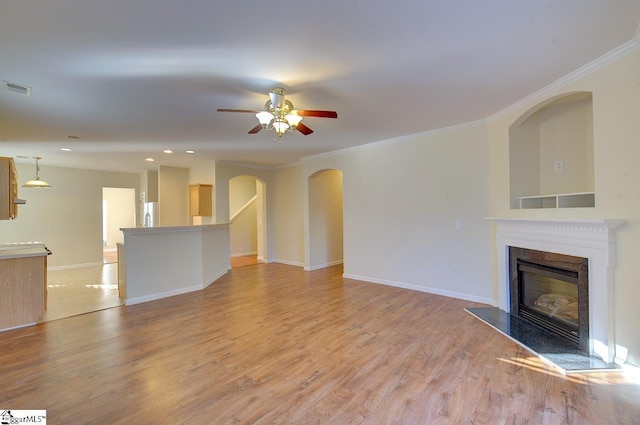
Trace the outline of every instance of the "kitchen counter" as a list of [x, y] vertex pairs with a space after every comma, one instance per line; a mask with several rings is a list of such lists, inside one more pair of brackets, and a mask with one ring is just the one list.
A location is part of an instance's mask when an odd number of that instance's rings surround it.
[[47, 276], [46, 272], [48, 249], [41, 243], [0, 244], [0, 330], [5, 330], [13, 328], [35, 324], [46, 308]]
[[120, 228], [124, 235], [124, 245], [119, 251], [124, 254], [124, 263], [119, 273], [119, 286], [125, 297], [126, 306], [203, 289], [222, 276], [230, 269], [230, 248], [229, 223], [186, 226], [166, 226], [143, 228]]
[[14, 258], [35, 257], [40, 256], [44, 256], [48, 255], [48, 251], [44, 246], [12, 247], [14, 248], [0, 248], [0, 260]]

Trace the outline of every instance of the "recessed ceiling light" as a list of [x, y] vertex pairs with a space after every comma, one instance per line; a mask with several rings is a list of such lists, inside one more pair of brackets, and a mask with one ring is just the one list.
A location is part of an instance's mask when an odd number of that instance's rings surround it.
[[73, 151], [72, 150], [72, 148], [64, 147], [63, 147], [59, 149], [62, 151], [69, 152]]
[[193, 150], [186, 150], [186, 153], [189, 154], [195, 154], [195, 151]]
[[79, 136], [69, 135], [67, 136], [65, 136], [69, 139], [75, 140], [79, 139]]
[[173, 151], [169, 149], [167, 149], [163, 151], [164, 153], [169, 154], [173, 153]]
[[152, 158], [146, 158], [145, 160], [149, 162], [153, 162], [156, 161]]

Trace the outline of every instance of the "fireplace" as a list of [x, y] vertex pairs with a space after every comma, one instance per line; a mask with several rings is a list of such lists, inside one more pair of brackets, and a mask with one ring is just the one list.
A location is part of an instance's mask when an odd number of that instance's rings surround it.
[[587, 354], [589, 350], [589, 302], [588, 259], [568, 255], [509, 246], [509, 254], [511, 313], [554, 333], [572, 343]]
[[520, 247], [538, 251], [557, 253], [588, 259], [588, 297], [592, 300], [588, 305], [588, 314], [583, 314], [580, 309], [580, 321], [588, 317], [588, 353], [609, 363], [624, 363], [624, 358], [616, 358], [615, 323], [613, 319], [613, 292], [615, 276], [616, 244], [616, 229], [625, 223], [625, 220], [605, 219], [563, 219], [519, 218], [490, 218], [496, 225], [496, 238], [498, 265], [498, 305], [503, 312], [511, 313], [519, 307], [511, 300], [510, 289], [511, 274], [510, 269], [509, 247]]

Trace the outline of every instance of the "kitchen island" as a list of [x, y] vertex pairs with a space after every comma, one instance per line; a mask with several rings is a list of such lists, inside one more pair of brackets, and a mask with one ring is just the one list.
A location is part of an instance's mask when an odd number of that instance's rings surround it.
[[47, 256], [49, 252], [43, 244], [7, 244], [0, 246], [0, 330], [5, 330], [35, 324], [46, 309], [47, 279]]
[[124, 244], [118, 251], [124, 254], [124, 261], [118, 260], [126, 265], [118, 274], [126, 287], [120, 287], [121, 296], [124, 296], [126, 305], [130, 305], [203, 289], [229, 271], [230, 267], [230, 248], [229, 223], [186, 226], [168, 226], [141, 228], [121, 228], [124, 235]]

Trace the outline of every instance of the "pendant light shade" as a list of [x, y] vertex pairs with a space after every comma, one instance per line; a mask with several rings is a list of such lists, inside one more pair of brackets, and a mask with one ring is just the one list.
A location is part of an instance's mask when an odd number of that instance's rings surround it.
[[33, 157], [36, 161], [36, 175], [34, 179], [28, 181], [22, 185], [22, 187], [31, 188], [49, 188], [52, 186], [45, 181], [40, 179], [39, 174], [39, 166], [38, 161], [42, 158], [38, 157]]

